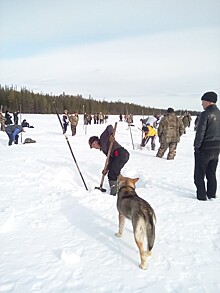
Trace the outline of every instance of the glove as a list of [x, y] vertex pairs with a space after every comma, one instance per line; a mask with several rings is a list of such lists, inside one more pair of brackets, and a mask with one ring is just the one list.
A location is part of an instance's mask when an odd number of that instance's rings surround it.
[[109, 142], [111, 143], [115, 142], [115, 137], [113, 135], [113, 134], [109, 136]]
[[108, 172], [107, 168], [106, 170], [105, 168], [102, 172], [103, 175], [106, 175]]

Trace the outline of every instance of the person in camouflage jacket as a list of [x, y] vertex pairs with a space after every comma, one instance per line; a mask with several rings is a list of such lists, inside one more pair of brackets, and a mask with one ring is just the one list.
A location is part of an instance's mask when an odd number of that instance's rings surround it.
[[69, 120], [71, 125], [72, 136], [76, 135], [76, 128], [78, 124], [79, 119], [78, 112], [76, 111], [72, 114], [74, 115], [69, 116]]
[[184, 126], [182, 120], [179, 118], [177, 116], [174, 112], [174, 108], [168, 108], [167, 113], [161, 120], [158, 129], [158, 134], [160, 145], [156, 156], [160, 158], [162, 158], [167, 149], [169, 148], [169, 151], [167, 156], [167, 160], [171, 160], [175, 158], [176, 152], [177, 144], [180, 140], [181, 135], [184, 133]]

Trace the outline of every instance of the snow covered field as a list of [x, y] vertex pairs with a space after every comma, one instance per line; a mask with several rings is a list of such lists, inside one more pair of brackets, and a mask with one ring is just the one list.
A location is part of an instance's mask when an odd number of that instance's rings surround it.
[[[130, 159], [123, 169], [122, 175], [141, 178], [137, 184], [137, 193], [151, 204], [157, 216], [156, 237], [155, 246], [146, 271], [141, 270], [138, 265], [140, 261], [138, 250], [134, 241], [131, 223], [126, 221], [124, 237], [118, 238], [114, 235], [117, 230], [118, 220], [115, 197], [109, 195], [107, 177], [103, 187], [108, 188], [106, 193], [93, 189], [100, 184], [101, 174], [105, 161], [105, 155], [97, 150], [89, 148], [88, 139], [91, 135], [100, 135], [108, 124], [83, 127], [81, 115], [76, 137], [72, 137], [69, 128], [67, 133], [74, 154], [89, 191], [86, 190], [64, 138], [56, 115], [23, 115], [21, 119], [25, 119], [36, 128], [26, 130], [22, 135], [22, 141], [27, 137], [37, 140], [35, 144], [23, 144], [8, 146], [8, 136], [0, 131], [0, 157], [1, 167], [0, 192], [0, 292], [27, 293], [33, 292], [68, 293], [76, 292], [105, 293], [161, 293], [165, 292], [180, 293], [213, 293], [220, 292], [220, 222], [219, 217], [220, 199], [203, 202], [196, 200], [193, 179], [194, 160], [193, 153], [193, 143], [194, 135], [193, 124], [182, 137], [178, 146], [175, 160], [169, 161], [155, 157], [156, 152], [149, 150], [150, 145], [141, 149], [140, 117], [134, 116], [135, 126], [131, 128], [134, 145], [133, 149], [129, 128], [125, 122], [119, 122], [116, 133], [116, 138], [130, 153]], [[118, 121], [118, 116], [110, 116], [108, 125]], [[218, 166], [217, 175], [220, 185], [220, 170]]]

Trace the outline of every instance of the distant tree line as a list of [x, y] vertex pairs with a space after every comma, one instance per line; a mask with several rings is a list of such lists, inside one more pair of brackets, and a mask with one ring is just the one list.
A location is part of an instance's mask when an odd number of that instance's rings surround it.
[[[123, 115], [133, 113], [133, 115], [160, 115], [166, 113], [166, 109], [161, 109], [150, 107], [141, 106], [136, 104], [130, 103], [124, 103], [120, 101], [115, 102], [99, 101], [92, 98], [86, 99], [79, 95], [74, 96], [72, 95], [67, 95], [64, 93], [58, 96], [40, 93], [35, 93], [32, 91], [28, 90], [24, 87], [19, 91], [16, 86], [4, 86], [0, 85], [0, 105], [4, 113], [7, 109], [9, 112], [20, 111], [23, 113], [38, 114], [51, 114], [55, 113], [54, 108], [52, 103], [55, 103], [58, 112], [61, 113], [66, 109], [71, 113], [76, 110], [81, 114], [86, 112], [91, 114], [100, 112], [109, 114], [114, 115], [122, 113]], [[183, 114], [186, 110], [178, 110], [175, 112], [179, 115]], [[195, 111], [190, 111], [191, 115], [195, 116], [199, 113]]]

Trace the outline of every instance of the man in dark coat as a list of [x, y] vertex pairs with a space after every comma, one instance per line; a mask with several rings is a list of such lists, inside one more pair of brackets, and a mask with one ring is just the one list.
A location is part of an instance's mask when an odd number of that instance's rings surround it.
[[18, 124], [18, 115], [20, 112], [19, 111], [15, 111], [13, 114], [14, 120], [14, 124]]
[[[216, 197], [217, 183], [216, 176], [216, 172], [220, 150], [220, 111], [216, 105], [217, 99], [217, 94], [214, 92], [207, 92], [201, 97], [203, 109], [206, 110], [201, 113], [198, 123], [194, 142], [195, 156], [194, 182], [196, 186], [197, 190], [197, 200], [204, 200], [211, 199]], [[207, 191], [205, 184], [205, 176], [207, 180]]]
[[90, 137], [89, 142], [90, 148], [100, 149], [107, 157], [108, 152], [111, 142], [113, 142], [113, 144], [107, 169], [102, 171], [105, 176], [108, 172], [108, 176], [110, 188], [110, 194], [112, 195], [116, 195], [117, 191], [117, 178], [120, 173], [121, 170], [127, 162], [129, 158], [129, 152], [120, 145], [115, 139], [113, 135], [113, 129], [112, 125], [108, 125], [104, 132], [101, 134], [100, 139], [98, 136], [94, 136]]
[[5, 112], [5, 116], [6, 122], [5, 120], [5, 125], [8, 125], [13, 124], [12, 119], [11, 121], [12, 116], [10, 115], [9, 111], [7, 111]]

